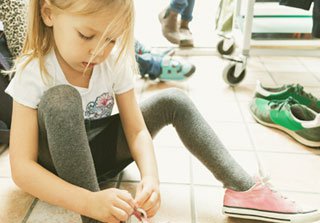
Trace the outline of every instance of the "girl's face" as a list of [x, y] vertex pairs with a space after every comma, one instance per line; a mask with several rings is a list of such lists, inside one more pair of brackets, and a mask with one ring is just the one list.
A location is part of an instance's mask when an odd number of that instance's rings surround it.
[[[49, 26], [52, 26], [54, 39], [56, 48], [56, 53], [60, 64], [64, 72], [75, 72], [83, 73], [89, 62], [108, 24], [108, 14], [104, 13], [100, 13], [92, 15], [73, 15], [61, 13], [57, 14], [52, 13], [49, 18], [43, 19], [47, 25], [46, 19], [49, 20]], [[114, 46], [116, 37], [112, 36], [108, 36], [99, 43], [99, 48], [100, 50], [89, 65], [87, 70], [92, 72], [94, 65], [101, 63], [107, 58]], [[102, 49], [100, 49], [105, 42], [110, 42], [107, 46]]]

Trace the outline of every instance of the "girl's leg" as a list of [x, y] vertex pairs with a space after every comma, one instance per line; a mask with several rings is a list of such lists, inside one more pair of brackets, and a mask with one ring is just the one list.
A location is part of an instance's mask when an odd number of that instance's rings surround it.
[[[160, 129], [167, 125], [172, 124], [175, 128], [182, 141], [189, 151], [199, 159], [212, 173], [215, 177], [223, 183], [224, 187], [239, 191], [243, 191], [248, 189], [254, 185], [254, 181], [232, 157], [220, 141], [212, 129], [204, 119], [187, 95], [181, 91], [176, 89], [169, 89], [163, 91], [142, 103], [141, 108], [145, 122], [152, 137], [153, 137], [158, 133]], [[126, 142], [122, 130], [118, 135], [118, 153], [122, 154], [126, 153], [120, 151], [128, 151]]]
[[[153, 138], [157, 134], [160, 129], [166, 125], [172, 124], [175, 128], [184, 144], [215, 176], [218, 179], [228, 188], [225, 193], [224, 198], [224, 213], [230, 216], [251, 219], [265, 220], [276, 219], [282, 222], [314, 222], [320, 220], [320, 212], [316, 209], [302, 209], [295, 203], [286, 198], [274, 190], [269, 188], [268, 184], [261, 181], [254, 182], [252, 178], [239, 166], [224, 147], [209, 125], [205, 121], [189, 98], [181, 91], [174, 89], [170, 89], [162, 92], [142, 103], [141, 108], [145, 121], [150, 132]], [[122, 158], [125, 159], [126, 155], [128, 160], [130, 160], [130, 156], [123, 132], [120, 132], [118, 136], [118, 148], [122, 153]]]
[[[80, 95], [76, 89], [66, 85], [61, 85], [52, 88], [47, 91], [42, 98], [38, 108], [39, 134], [40, 134], [39, 141], [39, 163], [68, 182], [87, 189], [91, 191], [99, 191], [99, 185], [97, 180], [95, 168], [88, 141], [84, 122], [82, 104]], [[82, 215], [82, 221], [85, 223], [93, 223], [100, 222]]]

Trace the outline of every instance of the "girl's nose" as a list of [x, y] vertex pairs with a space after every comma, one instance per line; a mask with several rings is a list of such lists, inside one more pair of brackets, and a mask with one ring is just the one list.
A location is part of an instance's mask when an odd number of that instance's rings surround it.
[[95, 53], [95, 49], [91, 49], [89, 52], [89, 54], [93, 56], [94, 55], [97, 57], [103, 56], [104, 52], [104, 49], [100, 49], [102, 48], [98, 49], [97, 50]]

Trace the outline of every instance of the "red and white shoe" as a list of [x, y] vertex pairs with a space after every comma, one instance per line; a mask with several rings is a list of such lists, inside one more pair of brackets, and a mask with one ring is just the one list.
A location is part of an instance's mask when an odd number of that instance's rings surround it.
[[223, 213], [228, 216], [232, 217], [250, 219], [281, 223], [287, 222], [306, 223], [318, 221], [320, 220], [320, 213], [318, 209], [304, 208], [299, 207], [295, 202], [288, 199], [275, 190], [271, 189], [271, 185], [267, 183], [267, 181], [263, 179], [258, 179], [255, 185], [247, 191], [240, 192], [227, 189], [225, 192], [224, 198]]

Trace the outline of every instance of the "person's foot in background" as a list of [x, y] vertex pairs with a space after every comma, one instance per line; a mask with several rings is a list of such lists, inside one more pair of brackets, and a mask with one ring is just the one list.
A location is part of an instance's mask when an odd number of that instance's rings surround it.
[[192, 47], [194, 46], [193, 41], [193, 37], [191, 32], [189, 28], [189, 21], [183, 20], [181, 20], [180, 25], [179, 31], [180, 33], [180, 41], [179, 46], [182, 47]]
[[165, 38], [170, 42], [174, 44], [180, 44], [180, 35], [178, 25], [178, 13], [175, 12], [169, 9], [170, 8], [166, 8], [162, 11], [161, 11], [158, 17], [162, 27], [162, 33]]

